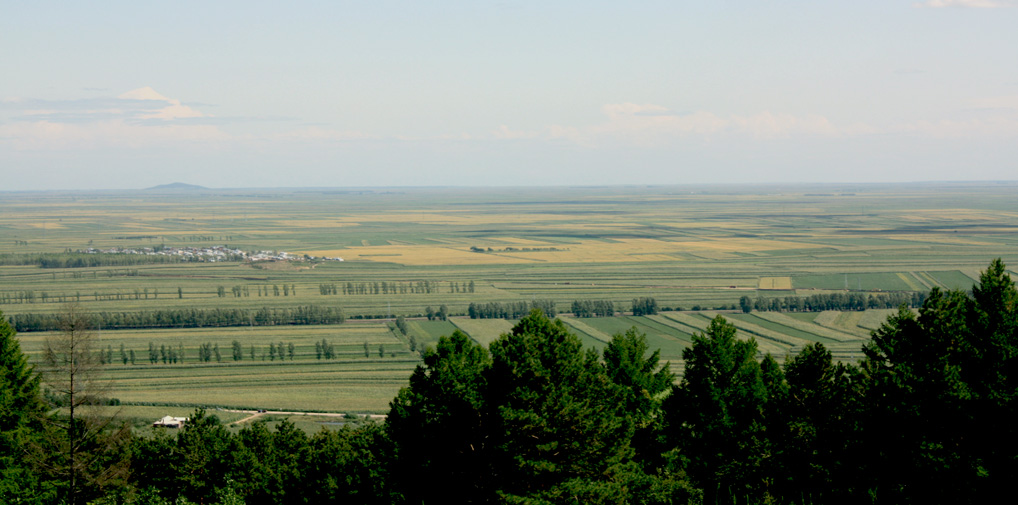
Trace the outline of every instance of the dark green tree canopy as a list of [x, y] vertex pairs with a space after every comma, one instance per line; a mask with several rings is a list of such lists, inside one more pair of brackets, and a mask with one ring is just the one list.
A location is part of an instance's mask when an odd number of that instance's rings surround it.
[[665, 406], [669, 443], [676, 447], [694, 483], [705, 490], [705, 502], [758, 499], [762, 497], [762, 479], [756, 477], [761, 468], [761, 463], [767, 451], [763, 420], [764, 406], [767, 400], [767, 391], [757, 359], [756, 341], [736, 339], [736, 327], [718, 315], [710, 323], [704, 333], [693, 335], [693, 345], [682, 352], [686, 364], [684, 377]]
[[40, 421], [45, 411], [40, 392], [40, 378], [28, 363], [27, 358], [22, 352], [14, 330], [0, 311], [0, 469], [0, 496], [13, 502], [34, 503], [38, 498], [36, 471], [26, 462], [26, 456], [31, 448], [33, 439], [41, 427]]
[[0, 311], [0, 433], [7, 433], [22, 429], [32, 422], [37, 422], [44, 409], [40, 394], [40, 377], [28, 363], [27, 357], [22, 353], [15, 331]]
[[[416, 368], [410, 379], [408, 387], [402, 389], [391, 403], [385, 430], [397, 444], [396, 472], [399, 490], [412, 503], [456, 498], [465, 502], [475, 501], [483, 490], [487, 470], [484, 456], [486, 437], [483, 428], [485, 371], [491, 362], [488, 352], [457, 329], [450, 337], [441, 337], [436, 347], [425, 350], [424, 363]], [[420, 485], [421, 479], [431, 482], [459, 482], [455, 489]]]
[[634, 428], [632, 417], [625, 410], [626, 391], [609, 379], [596, 351], [583, 352], [579, 338], [569, 332], [560, 320], [550, 320], [535, 309], [506, 334], [491, 344], [492, 365], [487, 374], [488, 396], [488, 416], [491, 427], [492, 462], [496, 473], [502, 477], [501, 493], [505, 496], [554, 496], [575, 479], [594, 481], [605, 479], [632, 455], [629, 444]]
[[615, 334], [604, 349], [603, 354], [606, 372], [609, 379], [627, 390], [627, 411], [638, 414], [643, 423], [656, 410], [663, 398], [670, 390], [675, 378], [667, 363], [659, 367], [660, 350], [649, 351], [645, 335], [638, 333], [634, 327], [622, 334]]
[[982, 502], [1007, 491], [1010, 479], [1018, 470], [1018, 432], [1012, 420], [1018, 412], [1018, 345], [1015, 285], [998, 258], [981, 275], [970, 296], [964, 292], [932, 290], [917, 315], [903, 307], [873, 334], [871, 342], [864, 346], [865, 359], [861, 365], [867, 381], [866, 399], [870, 413], [865, 430], [867, 444], [880, 449], [879, 463], [871, 472], [874, 487], [882, 490], [884, 499], [901, 502]]

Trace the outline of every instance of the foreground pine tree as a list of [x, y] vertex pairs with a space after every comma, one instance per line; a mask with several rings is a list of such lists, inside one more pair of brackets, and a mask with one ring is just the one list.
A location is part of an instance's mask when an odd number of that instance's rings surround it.
[[41, 420], [45, 411], [40, 392], [40, 380], [22, 352], [14, 330], [0, 311], [0, 470], [0, 503], [40, 503], [43, 498], [40, 494], [37, 474], [29, 463], [28, 456], [42, 427]]

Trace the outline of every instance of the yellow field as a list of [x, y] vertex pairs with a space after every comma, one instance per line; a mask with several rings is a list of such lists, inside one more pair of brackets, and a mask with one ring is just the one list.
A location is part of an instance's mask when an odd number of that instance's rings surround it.
[[999, 223], [1002, 216], [1014, 217], [1018, 217], [1018, 214], [1005, 212], [957, 208], [955, 209], [914, 209], [901, 211], [900, 217], [903, 219], [918, 222], [941, 221], [945, 220], [966, 221], [975, 221], [982, 220], [992, 223]]
[[284, 227], [301, 228], [326, 228], [347, 227], [358, 226], [362, 223], [356, 222], [342, 221], [335, 219], [291, 219], [287, 220], [275, 220], [274, 222]]
[[509, 321], [501, 319], [479, 319], [453, 318], [449, 320], [458, 328], [469, 335], [473, 339], [483, 345], [487, 345], [491, 342], [499, 338], [502, 334], [511, 332], [513, 323]]
[[792, 281], [790, 277], [761, 277], [759, 281], [758, 289], [775, 290], [792, 290]]
[[[574, 244], [556, 245], [557, 251], [523, 251], [480, 253], [471, 252], [468, 247], [453, 247], [442, 245], [397, 245], [352, 247], [344, 249], [297, 251], [316, 256], [338, 256], [348, 260], [379, 261], [421, 266], [448, 265], [517, 264], [538, 262], [573, 263], [605, 262], [610, 263], [644, 261], [680, 261], [676, 254], [689, 253], [700, 255], [727, 254], [731, 253], [814, 248], [816, 244], [736, 237], [727, 237], [694, 241], [665, 241], [653, 239], [623, 239], [612, 242], [585, 241]], [[497, 240], [519, 240], [511, 236]], [[487, 247], [486, 243], [478, 242], [478, 246]], [[504, 247], [501, 243], [492, 246]]]
[[489, 236], [487, 237], [478, 237], [478, 239], [487, 242], [506, 244], [510, 246], [529, 247], [554, 247], [558, 245], [543, 241], [518, 237], [502, 236]]

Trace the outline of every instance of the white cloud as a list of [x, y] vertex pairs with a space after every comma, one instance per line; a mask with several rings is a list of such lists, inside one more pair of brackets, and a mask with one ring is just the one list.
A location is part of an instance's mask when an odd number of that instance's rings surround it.
[[0, 112], [7, 112], [9, 121], [0, 125], [0, 143], [21, 150], [72, 150], [117, 147], [138, 148], [159, 145], [171, 145], [182, 141], [207, 143], [225, 140], [230, 137], [213, 125], [196, 123], [194, 119], [212, 117], [183, 104], [178, 100], [165, 97], [148, 86], [130, 91], [115, 97], [63, 100], [15, 99], [0, 103]]
[[150, 114], [138, 116], [142, 119], [158, 119], [169, 120], [181, 118], [210, 117], [202, 113], [187, 106], [181, 104], [179, 100], [168, 98], [160, 94], [150, 87], [144, 87], [129, 91], [119, 96], [118, 98], [128, 100], [147, 100], [152, 101], [163, 102], [167, 104]]

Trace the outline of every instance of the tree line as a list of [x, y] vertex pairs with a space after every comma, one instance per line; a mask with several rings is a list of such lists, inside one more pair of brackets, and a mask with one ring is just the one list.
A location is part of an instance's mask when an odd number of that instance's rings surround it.
[[572, 302], [571, 311], [574, 316], [586, 318], [595, 317], [613, 317], [616, 311], [614, 302], [610, 300], [576, 300]]
[[659, 310], [658, 304], [655, 298], [651, 297], [641, 297], [632, 299], [632, 307], [631, 309], [634, 316], [651, 315], [658, 314]]
[[[267, 297], [271, 295], [276, 297], [281, 296], [297, 296], [297, 289], [295, 284], [287, 284], [283, 283], [281, 291], [279, 284], [267, 285], [256, 285], [256, 294], [259, 298], [263, 296]], [[249, 286], [239, 285], [234, 285], [229, 289], [233, 296], [237, 298], [242, 297], [250, 297], [250, 291]], [[227, 296], [227, 290], [225, 286], [219, 285], [216, 291], [217, 297], [223, 298]]]
[[392, 402], [385, 424], [370, 424], [307, 435], [285, 421], [272, 430], [258, 422], [233, 435], [214, 417], [198, 409], [180, 432], [137, 439], [109, 427], [72, 457], [59, 437], [80, 440], [82, 430], [46, 431], [52, 416], [39, 393], [39, 378], [23, 358], [10, 328], [0, 328], [4, 411], [0, 426], [0, 492], [15, 503], [250, 503], [588, 503], [685, 504], [818, 503], [973, 504], [998, 501], [1008, 495], [1018, 468], [1018, 425], [1018, 290], [998, 259], [982, 275], [971, 292], [931, 290], [917, 313], [904, 307], [887, 319], [863, 348], [864, 358], [858, 366], [836, 362], [819, 342], [780, 362], [769, 354], [760, 359], [756, 341], [739, 339], [735, 327], [718, 315], [683, 353], [686, 372], [679, 383], [635, 329], [614, 336], [601, 352], [587, 348], [561, 323], [534, 310], [486, 348], [459, 332], [439, 339]]
[[[558, 313], [555, 300], [537, 299], [530, 302], [503, 302], [469, 303], [467, 315], [472, 319], [518, 319], [524, 316], [536, 308], [549, 317], [555, 317]], [[571, 305], [572, 314], [577, 317], [611, 317], [615, 315], [615, 303], [609, 300], [574, 300]], [[660, 310], [656, 299], [652, 297], [640, 297], [632, 299], [631, 312], [636, 316], [657, 314]]]
[[[229, 308], [191, 309], [168, 309], [127, 312], [115, 312], [101, 311], [91, 315], [95, 326], [105, 329], [184, 328], [207, 327], [298, 325], [338, 324], [345, 321], [344, 311], [340, 307], [317, 305], [303, 305], [289, 308], [274, 308], [264, 307], [257, 309]], [[10, 316], [9, 322], [18, 332], [45, 331], [55, 331], [60, 329], [60, 314], [24, 313]]]
[[105, 253], [63, 252], [65, 253], [10, 253], [0, 254], [0, 266], [25, 266], [34, 265], [43, 268], [83, 268], [178, 263], [189, 261], [184, 256], [168, 255], [123, 254]]
[[[222, 362], [228, 358], [220, 349], [219, 344], [210, 342], [202, 343], [189, 355], [183, 344], [179, 342], [176, 346], [163, 344], [157, 345], [150, 341], [145, 355], [149, 364], [182, 364], [188, 360], [199, 363]], [[252, 360], [260, 359], [264, 361], [287, 360], [294, 361], [298, 355], [298, 348], [294, 343], [274, 342], [256, 347], [253, 343], [245, 349], [240, 340], [233, 340], [230, 347], [232, 361]], [[135, 350], [127, 348], [122, 342], [116, 355], [111, 344], [104, 349], [100, 348], [96, 352], [96, 357], [99, 363], [104, 365], [119, 362], [125, 365], [138, 365], [138, 354]], [[319, 360], [329, 360], [339, 358], [334, 345], [325, 338], [315, 342], [314, 357]], [[411, 345], [411, 351], [416, 350], [416, 345]], [[366, 351], [365, 356], [370, 358], [370, 353]], [[402, 319], [401, 315], [397, 323]], [[410, 336], [412, 342], [414, 337]]]
[[[365, 295], [414, 294], [436, 294], [441, 292], [441, 283], [437, 281], [420, 281], [412, 282], [398, 281], [352, 282], [342, 283], [319, 283], [319, 291], [321, 295]], [[475, 281], [465, 282], [449, 281], [447, 283], [449, 293], [475, 293]]]
[[515, 302], [499, 302], [477, 303], [471, 302], [468, 307], [468, 316], [472, 319], [518, 319], [525, 316], [531, 311], [535, 309], [545, 311], [551, 318], [558, 314], [553, 300], [534, 300], [530, 302], [523, 301]]
[[748, 296], [741, 296], [739, 304], [743, 312], [758, 311], [811, 312], [831, 310], [850, 311], [860, 311], [868, 309], [891, 309], [904, 305], [908, 307], [917, 307], [921, 306], [927, 294], [919, 292], [906, 292], [870, 293], [850, 292], [848, 293], [838, 293], [816, 294], [805, 297], [792, 296], [768, 298], [761, 296], [753, 299]]

